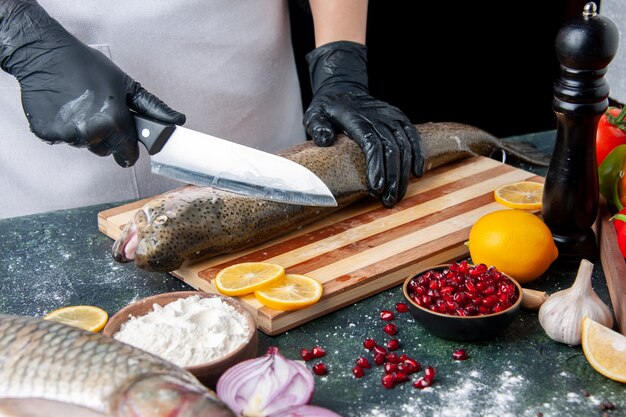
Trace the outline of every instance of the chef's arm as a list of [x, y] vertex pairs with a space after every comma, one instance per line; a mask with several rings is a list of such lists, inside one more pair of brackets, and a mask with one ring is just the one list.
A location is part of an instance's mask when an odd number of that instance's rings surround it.
[[312, 101], [304, 116], [304, 124], [308, 134], [319, 147], [333, 145], [335, 133], [343, 133], [359, 144], [365, 155], [367, 180], [370, 193], [380, 199], [385, 206], [391, 207], [403, 198], [407, 188], [410, 175], [421, 176], [423, 172], [423, 162], [417, 130], [399, 109], [370, 96], [368, 91], [367, 50], [365, 44], [368, 1], [364, 0], [309, 0], [314, 23], [316, 48], [307, 55], [313, 93]]
[[68, 32], [34, 0], [0, 0], [0, 68], [16, 77], [20, 84], [22, 104], [32, 132], [44, 141], [51, 143], [65, 142], [75, 147], [84, 147], [101, 156], [113, 154], [115, 161], [122, 166], [132, 166], [136, 161], [139, 154], [134, 123], [130, 109], [167, 123], [183, 124], [185, 119], [184, 115], [173, 110], [155, 96], [149, 93], [100, 52], [82, 43]]

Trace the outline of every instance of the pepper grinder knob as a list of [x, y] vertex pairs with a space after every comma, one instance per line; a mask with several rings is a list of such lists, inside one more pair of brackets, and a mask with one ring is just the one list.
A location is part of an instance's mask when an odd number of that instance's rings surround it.
[[597, 216], [599, 200], [599, 193], [595, 146], [597, 123], [608, 106], [609, 85], [604, 78], [607, 68], [617, 51], [619, 39], [617, 26], [609, 19], [598, 14], [596, 4], [590, 1], [585, 6], [582, 14], [569, 20], [560, 28], [555, 41], [556, 56], [560, 64], [560, 74], [554, 86], [553, 108], [557, 121], [556, 142], [546, 177], [543, 196], [542, 217], [551, 231], [559, 252], [559, 261], [579, 262], [583, 257], [592, 259], [598, 256], [595, 235], [591, 228]]

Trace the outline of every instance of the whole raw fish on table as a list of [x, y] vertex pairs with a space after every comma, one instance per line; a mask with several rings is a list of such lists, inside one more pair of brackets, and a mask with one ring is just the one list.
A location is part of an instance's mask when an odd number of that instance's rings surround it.
[[64, 324], [27, 317], [0, 315], [0, 416], [63, 417], [236, 417], [233, 413], [210, 391], [185, 370], [155, 356], [107, 337], [78, 329]]
[[[293, 205], [257, 199], [204, 187], [191, 186], [177, 189], [154, 198], [135, 214], [113, 246], [113, 257], [120, 262], [134, 261], [139, 268], [156, 271], [174, 271], [185, 262], [196, 262], [210, 257], [243, 249], [287, 233], [312, 222], [367, 196], [368, 192], [363, 153], [355, 142], [341, 135], [332, 147], [319, 147], [310, 142], [297, 145], [281, 153], [281, 155], [306, 167], [319, 176], [335, 196], [338, 207], [316, 207]], [[415, 126], [420, 136], [426, 171], [451, 162], [472, 156], [491, 156], [500, 150], [532, 164], [547, 165], [546, 158], [527, 145], [507, 143], [476, 127], [457, 123], [429, 123]]]

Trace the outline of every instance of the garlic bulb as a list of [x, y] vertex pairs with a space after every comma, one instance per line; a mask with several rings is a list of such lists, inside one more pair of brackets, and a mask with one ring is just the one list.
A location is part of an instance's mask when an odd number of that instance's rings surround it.
[[550, 296], [541, 306], [538, 314], [540, 323], [547, 335], [555, 341], [572, 345], [579, 345], [581, 341], [581, 325], [583, 317], [586, 316], [595, 321], [611, 328], [613, 324], [613, 317], [607, 305], [603, 303], [591, 286], [591, 279], [593, 268], [593, 264], [584, 258], [580, 264], [574, 284], [570, 288], [556, 292]]

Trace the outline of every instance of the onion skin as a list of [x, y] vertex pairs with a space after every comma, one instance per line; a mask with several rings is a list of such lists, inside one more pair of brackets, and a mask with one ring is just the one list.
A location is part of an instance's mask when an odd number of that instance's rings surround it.
[[265, 355], [257, 358], [244, 361], [228, 369], [219, 379], [216, 388], [218, 397], [225, 403], [238, 415], [246, 417], [260, 417], [271, 416], [275, 413], [288, 408], [308, 404], [312, 397], [314, 386], [313, 376], [306, 366], [296, 361], [285, 358], [276, 347], [270, 347]]

